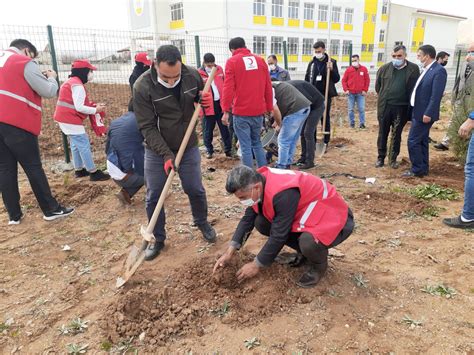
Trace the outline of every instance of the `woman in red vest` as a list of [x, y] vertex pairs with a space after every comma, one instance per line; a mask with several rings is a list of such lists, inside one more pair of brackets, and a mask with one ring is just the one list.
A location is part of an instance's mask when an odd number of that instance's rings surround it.
[[[68, 80], [60, 87], [58, 100], [53, 120], [57, 121], [62, 132], [69, 137], [75, 172], [77, 178], [89, 176], [91, 181], [102, 181], [110, 179], [109, 175], [97, 169], [94, 163], [90, 146], [90, 142], [82, 121], [91, 115], [94, 131], [94, 120], [97, 114], [105, 112], [105, 104], [100, 103], [96, 105], [91, 102], [85, 88], [85, 84], [93, 80], [93, 71], [98, 69], [86, 60], [77, 60], [72, 63], [72, 69]], [[99, 134], [105, 134], [105, 127], [99, 122], [101, 130]]]
[[268, 266], [272, 263], [285, 245], [295, 249], [298, 253], [288, 263], [293, 266], [300, 266], [305, 262], [310, 266], [297, 282], [300, 287], [313, 287], [320, 281], [328, 266], [328, 249], [339, 244], [349, 237], [354, 227], [353, 215], [347, 204], [332, 185], [316, 176], [303, 172], [263, 167], [255, 171], [247, 166], [238, 166], [230, 171], [226, 184], [226, 190], [236, 196], [247, 209], [244, 216], [239, 223], [227, 251], [215, 264], [214, 271], [227, 265], [234, 254], [245, 242], [247, 237], [254, 227], [263, 235], [269, 236], [267, 241], [253, 261], [244, 265], [236, 274], [239, 282], [256, 275], [260, 268]]

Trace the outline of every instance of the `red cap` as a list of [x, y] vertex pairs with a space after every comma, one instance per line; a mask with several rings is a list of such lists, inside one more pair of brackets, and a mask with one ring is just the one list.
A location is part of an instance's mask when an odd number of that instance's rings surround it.
[[140, 52], [135, 55], [135, 61], [138, 62], [145, 64], [147, 66], [151, 66], [151, 62], [152, 63], [148, 56], [148, 53], [144, 52]]
[[82, 60], [75, 60], [72, 64], [72, 68], [78, 69], [81, 68], [88, 68], [92, 70], [97, 70], [97, 68], [91, 64], [88, 60], [84, 59], [80, 59]]

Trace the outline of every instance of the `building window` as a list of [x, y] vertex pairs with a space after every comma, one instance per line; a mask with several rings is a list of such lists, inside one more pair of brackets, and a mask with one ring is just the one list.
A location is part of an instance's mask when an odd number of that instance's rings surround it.
[[364, 13], [364, 22], [367, 22], [368, 20], [368, 13]]
[[353, 17], [354, 9], [352, 8], [346, 8], [345, 10], [344, 23], [347, 24], [353, 24]]
[[254, 0], [253, 11], [254, 16], [265, 16], [265, 4], [266, 0]]
[[425, 27], [426, 20], [424, 18], [422, 21], [422, 28], [426, 28]]
[[330, 51], [331, 55], [338, 56], [339, 56], [340, 45], [340, 41], [338, 40], [331, 40], [330, 43]]
[[316, 6], [312, 3], [304, 3], [304, 20], [314, 20], [314, 6]]
[[361, 50], [362, 52], [366, 52], [367, 50], [367, 44], [362, 44], [361, 46]]
[[419, 46], [421, 46], [425, 43], [422, 41], [421, 41], [419, 42]]
[[266, 46], [266, 37], [264, 36], [254, 36], [253, 39], [253, 53], [259, 55], [263, 55], [265, 54]]
[[290, 0], [288, 6], [288, 18], [293, 19], [298, 19], [299, 5], [299, 1], [292, 1]]
[[283, 37], [272, 36], [271, 39], [271, 53], [276, 55], [280, 55], [283, 54]]
[[395, 41], [394, 47], [395, 46], [403, 45], [403, 41]]
[[180, 2], [171, 5], [171, 20], [174, 21], [183, 20], [184, 18], [183, 4], [184, 3]]
[[272, 17], [276, 17], [281, 18], [283, 17], [283, 0], [272, 0]]
[[382, 10], [382, 14], [387, 14], [388, 10], [388, 4], [387, 0], [385, 0], [383, 1]]
[[372, 14], [372, 22], [375, 23], [376, 23], [376, 14]]
[[379, 35], [379, 42], [384, 42], [385, 36], [385, 30], [381, 29]]
[[328, 18], [328, 5], [319, 5], [318, 8], [318, 21], [323, 22], [327, 22]]
[[383, 62], [384, 60], [384, 53], [378, 53], [377, 60], [379, 62]]
[[368, 47], [368, 52], [373, 52], [374, 50], [374, 44], [369, 44]]
[[347, 56], [350, 55], [350, 50], [352, 43], [352, 41], [350, 40], [343, 40], [342, 49], [342, 54], [343, 56]]
[[311, 55], [313, 51], [313, 47], [312, 49], [313, 43], [313, 39], [311, 38], [303, 38], [303, 45], [302, 49], [303, 55]]
[[177, 39], [175, 40], [171, 40], [171, 44], [177, 47], [182, 55], [186, 55], [185, 46], [185, 40], [183, 39]]
[[327, 39], [323, 39], [319, 38], [318, 37], [317, 42], [322, 42], [326, 45], [324, 46], [327, 46]]
[[288, 37], [288, 54], [291, 55], [298, 55], [298, 50], [299, 38], [297, 37]]
[[412, 41], [412, 47], [416, 47], [417, 43], [416, 41]]
[[332, 10], [331, 22], [334, 23], [340, 23], [341, 7], [333, 7]]

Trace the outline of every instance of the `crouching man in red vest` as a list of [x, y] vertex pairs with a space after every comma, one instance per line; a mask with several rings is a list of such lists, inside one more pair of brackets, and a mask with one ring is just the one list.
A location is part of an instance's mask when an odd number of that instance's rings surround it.
[[342, 243], [352, 232], [354, 227], [353, 214], [344, 200], [328, 182], [313, 175], [302, 172], [262, 167], [256, 171], [246, 166], [237, 166], [229, 173], [226, 184], [226, 191], [234, 194], [247, 208], [243, 217], [239, 223], [227, 251], [215, 264], [214, 271], [225, 266], [245, 241], [246, 236], [255, 228], [263, 235], [269, 236], [267, 241], [253, 261], [244, 265], [236, 274], [239, 282], [254, 276], [259, 272], [260, 268], [268, 266], [273, 262], [281, 250], [286, 245], [296, 250], [299, 256], [299, 263], [306, 261], [309, 267], [296, 283], [302, 287], [313, 287], [320, 281], [328, 266], [328, 249]]

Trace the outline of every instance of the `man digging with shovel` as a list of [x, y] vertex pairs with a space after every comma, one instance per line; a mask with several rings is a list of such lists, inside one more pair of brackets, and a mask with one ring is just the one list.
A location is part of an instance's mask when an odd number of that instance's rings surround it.
[[228, 265], [234, 254], [245, 243], [245, 237], [255, 228], [262, 234], [269, 238], [253, 261], [246, 264], [237, 272], [237, 280], [241, 282], [256, 275], [260, 269], [271, 264], [285, 245], [290, 247], [298, 252], [290, 263], [297, 267], [307, 262], [308, 268], [296, 283], [301, 287], [313, 287], [321, 280], [328, 266], [328, 249], [339, 244], [349, 237], [354, 227], [353, 214], [342, 197], [337, 193], [335, 188], [323, 179], [303, 172], [262, 167], [256, 171], [246, 166], [237, 166], [229, 173], [226, 184], [227, 192], [234, 194], [247, 209], [238, 225], [228, 249], [217, 261], [214, 267], [214, 272]]
[[[137, 80], [134, 86], [133, 102], [139, 128], [145, 139], [146, 144], [145, 155], [145, 180], [147, 184], [146, 203], [146, 209], [149, 221], [152, 216], [170, 171], [175, 169], [174, 161], [177, 153], [195, 109], [195, 104], [200, 100], [200, 93], [204, 87], [202, 79], [197, 70], [182, 64], [181, 55], [177, 47], [170, 45], [163, 45], [157, 51], [155, 61], [150, 69]], [[200, 154], [197, 145], [198, 140], [195, 132], [193, 131], [179, 165], [179, 174], [184, 191], [189, 197], [194, 222], [201, 232], [205, 240], [209, 242], [216, 242], [216, 233], [207, 220], [208, 211], [206, 193], [202, 184], [200, 162]], [[145, 260], [152, 260], [159, 254], [164, 247], [164, 242], [166, 238], [165, 225], [165, 212], [162, 208], [152, 234], [156, 240], [145, 252]], [[208, 92], [202, 95], [201, 102], [202, 107], [209, 107], [213, 102], [212, 95]]]

